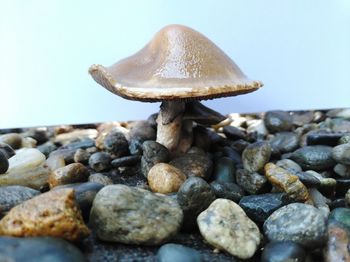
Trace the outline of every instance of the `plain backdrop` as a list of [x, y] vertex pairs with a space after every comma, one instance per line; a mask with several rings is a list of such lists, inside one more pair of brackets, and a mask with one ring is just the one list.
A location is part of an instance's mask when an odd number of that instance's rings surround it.
[[275, 109], [311, 109], [349, 106], [350, 92], [350, 1], [346, 0], [214, 0], [167, 0], [88, 1], [84, 0], [0, 0], [0, 128], [95, 122], [114, 120], [129, 120], [144, 119], [158, 110], [159, 103], [143, 103], [126, 100], [112, 94], [94, 82], [87, 72], [90, 65], [96, 63], [108, 66], [142, 48], [160, 28], [166, 25], [175, 23], [189, 26], [203, 33], [226, 52], [250, 78], [263, 81], [265, 86], [257, 92], [242, 96], [212, 100], [203, 103], [224, 114], [234, 112], [254, 112]]

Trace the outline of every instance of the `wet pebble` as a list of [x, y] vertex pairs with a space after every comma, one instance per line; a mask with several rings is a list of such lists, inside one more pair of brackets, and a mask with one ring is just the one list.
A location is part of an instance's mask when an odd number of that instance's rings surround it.
[[276, 162], [276, 165], [284, 169], [289, 171], [294, 174], [302, 171], [302, 169], [297, 163], [292, 160], [288, 159], [281, 159]]
[[327, 235], [326, 228], [326, 223], [324, 215], [316, 208], [310, 205], [299, 203], [292, 203], [280, 208], [271, 214], [265, 222], [263, 227], [265, 235], [267, 236], [270, 241], [287, 241], [285, 240], [293, 241], [306, 247], [312, 248], [321, 246], [325, 244]]
[[295, 150], [299, 147], [299, 143], [300, 139], [298, 135], [296, 133], [290, 132], [281, 132], [283, 133], [278, 133], [273, 137], [269, 140], [273, 154], [281, 154], [294, 151]]
[[328, 146], [317, 145], [315, 146], [306, 146], [298, 149], [291, 154], [290, 159], [291, 159], [296, 162], [304, 169], [311, 169], [316, 171], [323, 170], [330, 168], [332, 168], [335, 164], [335, 163], [332, 157], [332, 148]]
[[234, 183], [223, 183], [214, 181], [210, 184], [212, 189], [213, 190], [216, 197], [218, 198], [222, 198], [231, 200], [238, 203], [240, 200], [244, 195], [244, 191], [241, 187]]
[[109, 169], [111, 166], [111, 157], [108, 153], [104, 152], [97, 152], [93, 154], [92, 154], [89, 159], [89, 166], [94, 170], [98, 172], [104, 171]]
[[284, 262], [288, 261], [293, 262], [305, 262], [306, 260], [306, 252], [304, 248], [300, 245], [292, 241], [275, 241], [268, 243], [264, 248], [261, 258], [261, 262]]
[[50, 175], [48, 179], [48, 181], [50, 188], [56, 187], [56, 186], [74, 183], [87, 181], [90, 174], [89, 171], [83, 164], [79, 163], [73, 163], [66, 166], [57, 169], [53, 171]]
[[344, 134], [345, 133], [336, 132], [338, 133], [333, 132], [325, 131], [317, 132], [309, 132], [307, 135], [306, 139], [307, 145], [322, 145], [335, 146], [337, 145], [339, 140]]
[[271, 148], [268, 142], [257, 142], [252, 144], [251, 144], [245, 148], [242, 154], [242, 160], [244, 168], [245, 169], [250, 172], [255, 172], [260, 171], [269, 160], [270, 158], [271, 152]]
[[144, 176], [147, 177], [149, 171], [155, 164], [160, 163], [167, 163], [170, 159], [170, 154], [167, 148], [164, 146], [154, 141], [148, 140], [150, 141], [146, 141], [142, 144], [143, 154], [141, 160], [141, 169]]
[[293, 126], [293, 119], [291, 115], [287, 112], [278, 110], [274, 111], [267, 111], [264, 117], [264, 122], [268, 130], [272, 133], [287, 131], [291, 130]]
[[269, 185], [268, 185], [266, 177], [261, 175], [260, 174], [255, 172], [251, 173], [243, 169], [240, 169], [236, 171], [236, 176], [237, 184], [250, 194], [255, 194], [267, 192], [269, 189]]
[[204, 259], [200, 252], [192, 248], [191, 248], [178, 244], [169, 243], [162, 246], [161, 247], [158, 251], [156, 257], [156, 261], [159, 262], [180, 262], [178, 261], [187, 262], [200, 262], [204, 261]]
[[207, 242], [220, 250], [224, 250], [232, 255], [242, 259], [247, 259], [252, 257], [256, 251], [261, 241], [261, 235], [259, 229], [255, 223], [248, 218], [240, 206], [232, 201], [225, 199], [217, 199], [204, 211], [198, 216], [197, 220], [200, 232]]
[[224, 127], [223, 128], [223, 132], [227, 138], [233, 140], [244, 139], [246, 136], [244, 132], [240, 129], [236, 127], [232, 126], [226, 126]]

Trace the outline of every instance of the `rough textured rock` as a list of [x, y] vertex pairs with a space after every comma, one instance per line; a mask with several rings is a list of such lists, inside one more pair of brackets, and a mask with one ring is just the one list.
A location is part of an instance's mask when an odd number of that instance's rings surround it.
[[167, 163], [170, 159], [170, 154], [167, 148], [161, 144], [151, 140], [149, 141], [145, 141], [142, 145], [143, 154], [141, 160], [141, 166], [142, 172], [145, 177], [147, 177], [149, 171], [153, 166], [154, 165], [158, 163]]
[[143, 189], [130, 187], [123, 185], [111, 185], [105, 187], [96, 195], [90, 215], [90, 221], [99, 239], [106, 241], [117, 242], [128, 244], [157, 245], [168, 240], [176, 234], [181, 226], [183, 215], [182, 211], [176, 200], [167, 196], [155, 194]]
[[266, 177], [261, 175], [257, 172], [251, 173], [246, 170], [242, 169], [238, 169], [236, 172], [236, 176], [237, 184], [250, 194], [256, 194], [266, 192], [269, 188]]
[[332, 148], [328, 146], [317, 145], [315, 146], [306, 146], [298, 149], [291, 154], [290, 158], [296, 162], [304, 169], [311, 169], [316, 171], [323, 170], [333, 167], [335, 163], [332, 157]]
[[178, 261], [187, 262], [199, 262], [204, 261], [204, 259], [202, 255], [196, 250], [182, 245], [169, 243], [164, 245], [159, 249], [157, 253], [156, 260], [158, 262], [180, 262]]
[[261, 239], [259, 228], [247, 217], [245, 213], [237, 204], [232, 201], [224, 199], [217, 199], [204, 211], [198, 216], [197, 220], [200, 231], [202, 235], [207, 242], [220, 250], [224, 250], [232, 255], [242, 259], [247, 259], [253, 256], [259, 246]]
[[288, 240], [293, 241], [307, 247], [318, 247], [325, 244], [327, 234], [326, 229], [326, 223], [324, 215], [316, 208], [310, 205], [299, 203], [292, 203], [277, 210], [268, 218], [264, 224], [264, 232], [270, 241], [283, 241]]
[[83, 164], [79, 163], [73, 163], [64, 167], [54, 170], [50, 175], [48, 179], [48, 181], [50, 188], [60, 185], [68, 184], [87, 181], [88, 178], [90, 174], [89, 171]]
[[11, 209], [5, 217], [0, 222], [0, 235], [14, 236], [18, 237], [39, 236], [49, 236], [62, 238], [73, 241], [81, 239], [89, 235], [89, 230], [84, 223], [79, 209], [74, 200], [74, 191], [71, 189], [63, 189], [55, 191], [50, 191], [35, 197], [20, 204]]
[[128, 155], [129, 153], [129, 145], [127, 140], [124, 134], [115, 130], [110, 131], [105, 137], [103, 142], [104, 146], [104, 147], [109, 153], [113, 154], [116, 158]]
[[269, 161], [271, 153], [271, 148], [268, 142], [257, 142], [250, 145], [245, 148], [242, 154], [242, 160], [244, 168], [245, 169], [250, 172], [256, 172], [262, 169], [267, 162]]
[[153, 192], [161, 193], [165, 194], [177, 192], [180, 187], [184, 182], [186, 180], [186, 176], [182, 172], [182, 171], [175, 167], [165, 163], [158, 163], [151, 168], [149, 172], [147, 177], [148, 181], [150, 187]]
[[97, 152], [93, 154], [92, 154], [89, 159], [89, 166], [94, 170], [98, 172], [104, 171], [109, 169], [111, 166], [111, 158], [109, 154], [105, 152]]

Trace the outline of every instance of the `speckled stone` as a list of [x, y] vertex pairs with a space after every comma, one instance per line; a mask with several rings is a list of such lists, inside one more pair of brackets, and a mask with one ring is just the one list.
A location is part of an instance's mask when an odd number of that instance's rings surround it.
[[257, 172], [251, 173], [246, 170], [242, 169], [238, 169], [236, 172], [236, 176], [237, 184], [250, 194], [255, 194], [267, 192], [270, 188], [267, 182], [268, 182], [266, 177], [261, 175]]
[[162, 246], [158, 251], [156, 257], [156, 261], [159, 262], [180, 262], [178, 261], [185, 262], [200, 262], [204, 261], [204, 259], [202, 255], [197, 250], [178, 244], [174, 244], [170, 243]]
[[170, 239], [177, 233], [181, 226], [183, 217], [182, 211], [176, 200], [164, 195], [155, 194], [143, 189], [125, 186], [126, 185], [111, 185], [105, 187], [98, 192], [93, 203], [90, 216], [90, 222], [96, 233], [98, 238], [105, 241], [125, 243], [125, 244], [156, 245], [162, 243]]
[[269, 161], [271, 153], [271, 148], [268, 142], [264, 142], [261, 141], [253, 143], [245, 148], [242, 154], [242, 160], [244, 168], [245, 169], [250, 172], [256, 172], [262, 169], [267, 162]]
[[256, 224], [249, 219], [239, 205], [238, 205], [232, 201], [225, 199], [217, 199], [204, 211], [198, 216], [197, 220], [200, 231], [202, 235], [207, 242], [220, 250], [224, 250], [232, 255], [242, 259], [247, 259], [253, 256], [259, 246], [261, 239], [260, 231]]
[[267, 194], [253, 195], [245, 196], [240, 200], [239, 204], [250, 218], [254, 221], [259, 224], [264, 223], [267, 218], [276, 210], [285, 205], [289, 203], [287, 196], [283, 193], [265, 193]]
[[183, 227], [186, 231], [190, 231], [196, 227], [196, 220], [199, 213], [205, 210], [216, 198], [214, 192], [208, 183], [203, 179], [199, 177], [190, 177], [183, 183], [179, 190], [177, 194], [177, 200], [183, 211], [184, 216], [183, 223]]
[[155, 164], [160, 163], [167, 163], [170, 159], [170, 154], [167, 148], [159, 143], [149, 140], [150, 141], [145, 141], [142, 145], [143, 154], [141, 160], [141, 169], [144, 176], [147, 177], [149, 171]]
[[147, 177], [148, 183], [152, 191], [158, 193], [167, 194], [177, 192], [180, 187], [184, 182], [186, 180], [186, 176], [182, 172], [182, 171], [175, 167], [171, 165], [164, 163], [158, 163], [153, 166], [150, 170]]
[[264, 122], [267, 129], [272, 133], [287, 131], [291, 130], [293, 125], [293, 119], [291, 115], [287, 112], [278, 110], [274, 111], [267, 111], [264, 117]]
[[211, 177], [213, 168], [213, 163], [211, 159], [206, 155], [196, 154], [184, 154], [170, 161], [169, 164], [170, 164], [180, 169], [186, 176], [186, 177], [197, 176], [207, 180]]
[[111, 178], [107, 176], [100, 173], [93, 173], [95, 174], [91, 174], [88, 179], [89, 182], [99, 183], [104, 185], [106, 185], [104, 186], [113, 184], [113, 182]]
[[269, 140], [272, 150], [275, 154], [277, 153], [281, 153], [281, 154], [294, 151], [295, 150], [299, 147], [299, 143], [300, 139], [298, 135], [296, 133], [290, 132], [280, 132], [282, 133], [277, 133], [273, 138]]
[[275, 241], [268, 243], [264, 248], [261, 258], [261, 262], [288, 262], [286, 261], [295, 262], [305, 262], [306, 260], [306, 252], [301, 245], [298, 244], [292, 241]]
[[309, 196], [308, 191], [304, 184], [299, 180], [298, 176], [294, 175], [286, 170], [272, 163], [265, 164], [265, 175], [270, 182], [275, 186], [281, 189], [292, 199], [296, 201], [300, 201], [304, 202], [308, 200]]
[[23, 261], [28, 262], [48, 261], [53, 262], [62, 262], [67, 261], [82, 262], [86, 262], [87, 260], [83, 255], [79, 249], [72, 244], [68, 242], [61, 239], [50, 237], [36, 237], [24, 238], [4, 237], [0, 237], [0, 261], [7, 262]]
[[116, 130], [112, 130], [112, 131], [108, 133], [104, 139], [104, 147], [109, 153], [114, 155], [116, 158], [128, 155], [129, 153], [129, 144], [124, 134], [123, 133]]
[[235, 163], [230, 158], [226, 157], [221, 157], [214, 163], [213, 178], [213, 180], [220, 182], [229, 182], [234, 183], [235, 181]]
[[310, 205], [299, 203], [292, 203], [277, 210], [266, 220], [263, 227], [265, 235], [267, 236], [270, 241], [283, 241], [288, 240], [293, 241], [306, 247], [318, 247], [325, 244], [327, 235], [326, 228], [326, 223], [324, 215], [316, 208]]
[[49, 236], [63, 238], [68, 240], [75, 241], [84, 238], [89, 234], [89, 230], [84, 223], [79, 209], [74, 200], [74, 191], [71, 189], [62, 189], [55, 191], [50, 191], [37, 196], [18, 205], [12, 208], [4, 218], [0, 222], [0, 234], [3, 235], [20, 237], [37, 236]]
[[291, 159], [296, 162], [304, 169], [311, 169], [316, 171], [323, 170], [330, 168], [332, 168], [335, 164], [335, 163], [332, 157], [332, 148], [328, 146], [317, 145], [315, 146], [307, 146], [300, 148], [293, 152], [289, 159]]
[[332, 155], [332, 156], [334, 159], [336, 161], [341, 164], [348, 165], [350, 165], [350, 143], [346, 143], [348, 144], [342, 144], [337, 146], [333, 148]]
[[111, 157], [108, 153], [104, 152], [97, 152], [93, 154], [92, 154], [89, 159], [89, 166], [94, 170], [98, 172], [104, 171], [109, 169], [111, 166]]
[[240, 200], [244, 195], [245, 194], [243, 189], [238, 185], [234, 183], [223, 183], [215, 181], [214, 181], [210, 184], [214, 193], [217, 198], [222, 198], [231, 200], [237, 203], [240, 201]]
[[83, 164], [79, 163], [73, 163], [64, 167], [56, 169], [50, 175], [48, 179], [48, 181], [50, 188], [60, 185], [68, 184], [87, 181], [90, 174], [89, 171]]

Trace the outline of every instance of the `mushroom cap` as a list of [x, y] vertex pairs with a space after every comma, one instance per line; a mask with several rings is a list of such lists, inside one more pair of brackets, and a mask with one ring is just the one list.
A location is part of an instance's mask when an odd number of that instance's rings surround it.
[[236, 64], [218, 47], [206, 37], [193, 29], [180, 25], [169, 25], [160, 30], [146, 46], [137, 53], [118, 62], [109, 67], [105, 67], [101, 65], [92, 65], [88, 71], [96, 81], [110, 91], [127, 99], [134, 100], [152, 102], [170, 100], [198, 100], [222, 97], [233, 96], [254, 91], [263, 86], [261, 82], [248, 79]]

